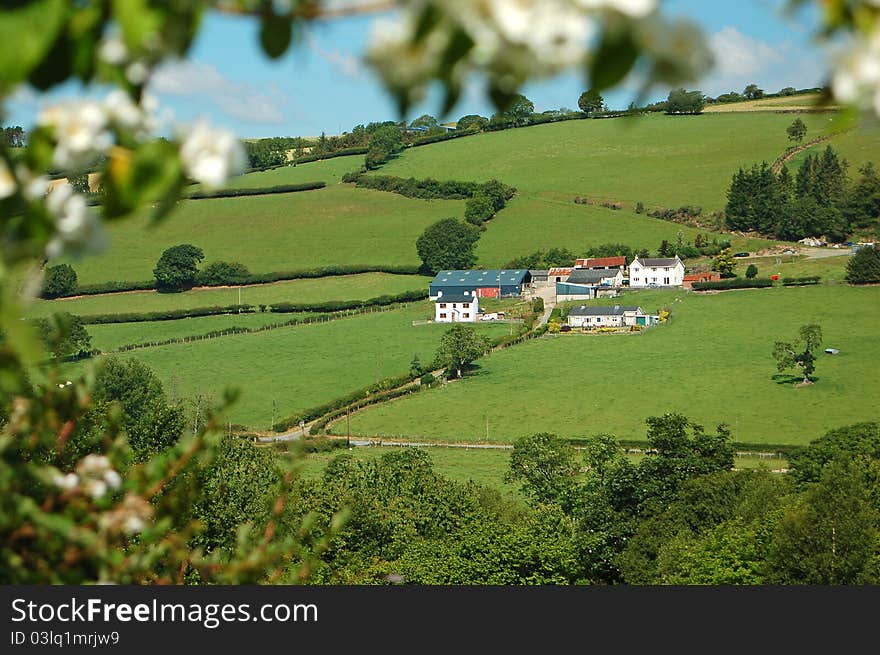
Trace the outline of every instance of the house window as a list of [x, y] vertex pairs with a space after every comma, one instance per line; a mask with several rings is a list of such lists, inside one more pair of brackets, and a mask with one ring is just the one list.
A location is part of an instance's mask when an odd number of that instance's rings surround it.
[[469, 308], [470, 303], [463, 303], [462, 306], [462, 308], [467, 309]]
[[602, 318], [601, 317], [597, 317], [596, 320], [597, 324], [598, 323], [602, 322]]
[[470, 317], [470, 314], [468, 313], [464, 313], [463, 312], [462, 317], [466, 319]]
[[440, 303], [440, 307], [441, 309], [445, 309], [446, 307], [446, 303]]
[[442, 320], [443, 319], [447, 318], [447, 313], [440, 313], [439, 316]]
[[453, 309], [456, 309], [457, 306], [456, 303], [453, 303], [452, 306]]
[[669, 277], [665, 277], [664, 280], [664, 285], [669, 285], [670, 283], [670, 279]]

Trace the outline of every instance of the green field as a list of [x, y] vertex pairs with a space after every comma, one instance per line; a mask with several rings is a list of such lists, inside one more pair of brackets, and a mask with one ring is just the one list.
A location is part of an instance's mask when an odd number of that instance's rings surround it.
[[200, 335], [215, 331], [239, 327], [256, 328], [266, 325], [282, 323], [293, 318], [305, 320], [315, 315], [310, 313], [283, 314], [267, 312], [263, 313], [223, 315], [179, 319], [173, 320], [89, 325], [85, 327], [91, 336], [93, 348], [106, 352], [124, 345], [161, 341], [166, 339]]
[[781, 255], [780, 256], [756, 257], [737, 259], [736, 273], [741, 276], [745, 275], [746, 270], [750, 264], [755, 264], [758, 269], [760, 277], [766, 277], [777, 274], [782, 278], [787, 277], [821, 276], [823, 283], [844, 282], [847, 264], [850, 259], [849, 255], [818, 258], [811, 258], [803, 256]]
[[226, 187], [230, 188], [254, 188], [322, 181], [329, 185], [337, 183], [344, 174], [358, 169], [364, 164], [364, 155], [352, 155], [305, 163], [294, 166], [287, 166], [269, 170], [249, 173], [232, 179]]
[[329, 301], [364, 300], [384, 295], [393, 295], [413, 290], [427, 290], [431, 278], [420, 276], [398, 275], [379, 273], [368, 273], [355, 275], [285, 281], [269, 284], [240, 287], [204, 288], [181, 293], [160, 293], [153, 291], [98, 295], [36, 302], [30, 313], [34, 316], [43, 316], [64, 311], [79, 315], [138, 312], [148, 312], [216, 306], [226, 306], [240, 303], [254, 305], [284, 302], [299, 303], [317, 303]]
[[[489, 355], [470, 378], [432, 391], [365, 410], [351, 417], [352, 432], [361, 435], [459, 441], [484, 441], [488, 441], [506, 442], [537, 431], [552, 431], [571, 439], [605, 431], [624, 439], [643, 440], [645, 417], [678, 411], [710, 427], [722, 421], [730, 425], [737, 442], [761, 444], [803, 444], [834, 427], [877, 418], [880, 383], [873, 364], [880, 352], [875, 328], [880, 320], [880, 289], [833, 286], [736, 291], [707, 295], [678, 291], [629, 292], [624, 298], [604, 301], [640, 304], [648, 312], [667, 306], [672, 312], [671, 321], [639, 335], [568, 335], [550, 336]], [[799, 389], [773, 379], [777, 372], [771, 354], [775, 340], [794, 338], [799, 326], [817, 321], [824, 328], [824, 346], [839, 348], [839, 356], [819, 355], [816, 385]]]
[[[787, 166], [793, 171], [800, 166], [808, 155], [820, 154], [830, 144], [849, 164], [848, 173], [852, 181], [859, 178], [858, 169], [871, 160], [876, 167], [880, 167], [880, 122], [876, 119], [866, 119], [860, 127], [834, 136], [828, 140], [817, 144], [799, 153], [788, 162]], [[808, 140], [820, 135], [816, 132], [808, 131], [806, 138]], [[829, 120], [830, 116], [826, 116], [826, 122], [833, 125]]]
[[[484, 134], [411, 149], [382, 168], [383, 174], [461, 180], [486, 180], [494, 177], [517, 188], [525, 194], [545, 193], [610, 198], [629, 203], [666, 206], [697, 205], [705, 211], [722, 209], [732, 174], [740, 167], [764, 160], [771, 162], [790, 145], [785, 129], [793, 120], [790, 114], [757, 113], [753, 114], [708, 114], [697, 116], [668, 116], [657, 114], [634, 118], [571, 121]], [[828, 114], [805, 114], [800, 117], [808, 127], [810, 136], [818, 136], [828, 123]], [[554, 229], [552, 223], [543, 229]]]
[[731, 239], [733, 249], [754, 251], [769, 244], [768, 240], [735, 238], [705, 230], [701, 230], [654, 218], [628, 210], [613, 210], [593, 205], [581, 205], [569, 200], [533, 195], [516, 197], [492, 220], [477, 245], [478, 260], [480, 265], [488, 267], [502, 266], [517, 256], [525, 255], [540, 249], [565, 247], [579, 254], [585, 253], [590, 246], [606, 243], [622, 243], [636, 250], [643, 248], [655, 253], [664, 239], [675, 244], [679, 230], [685, 242], [692, 242], [697, 232], [720, 241]]
[[[440, 337], [449, 327], [440, 325], [412, 326], [412, 321], [428, 317], [433, 309], [429, 302], [411, 304], [405, 309], [352, 317], [321, 324], [283, 328], [254, 334], [236, 335], [209, 340], [142, 349], [120, 355], [139, 359], [155, 371], [174, 397], [188, 397], [201, 394], [220, 400], [223, 388], [238, 387], [242, 393], [240, 400], [229, 412], [228, 420], [258, 429], [268, 429], [271, 425], [273, 400], [277, 408], [276, 418], [281, 418], [323, 403], [386, 378], [406, 373], [414, 354], [418, 354], [425, 365], [431, 362]], [[488, 336], [506, 334], [513, 328], [509, 324], [478, 325], [479, 330]]]
[[152, 279], [155, 263], [166, 248], [183, 243], [190, 243], [204, 249], [206, 263], [219, 260], [240, 262], [254, 272], [288, 271], [333, 265], [419, 265], [415, 242], [425, 227], [438, 220], [453, 215], [463, 216], [463, 201], [427, 201], [410, 199], [394, 194], [354, 188], [348, 185], [336, 185], [316, 191], [237, 198], [185, 201], [163, 223], [151, 228], [146, 216], [115, 223], [108, 228], [109, 249], [100, 255], [71, 261], [82, 285], [113, 280], [137, 281]]

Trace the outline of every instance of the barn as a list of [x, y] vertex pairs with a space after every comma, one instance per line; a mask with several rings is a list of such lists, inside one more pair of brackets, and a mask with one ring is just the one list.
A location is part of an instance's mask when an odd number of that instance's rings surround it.
[[445, 270], [439, 272], [429, 286], [429, 295], [432, 300], [442, 295], [474, 295], [478, 297], [502, 297], [519, 296], [530, 282], [531, 278], [529, 271], [525, 269], [516, 270]]

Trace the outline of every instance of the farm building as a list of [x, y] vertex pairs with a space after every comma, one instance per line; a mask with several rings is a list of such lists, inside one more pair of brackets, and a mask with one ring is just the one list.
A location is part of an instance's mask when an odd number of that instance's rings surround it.
[[465, 294], [481, 297], [507, 297], [520, 295], [531, 280], [529, 270], [522, 269], [518, 270], [447, 270], [439, 272], [429, 286], [429, 296], [432, 300], [443, 295], [461, 295]]
[[548, 269], [548, 282], [553, 283], [564, 282], [571, 273], [573, 269], [570, 267], [558, 267]]
[[697, 273], [686, 275], [684, 276], [682, 285], [684, 289], [693, 289], [693, 282], [704, 282], [717, 281], [721, 279], [720, 273], [715, 271], [708, 271], [710, 272]]
[[435, 322], [476, 322], [479, 310], [479, 296], [459, 294], [444, 294], [435, 301]]
[[643, 287], [682, 287], [684, 276], [684, 266], [681, 260], [677, 256], [673, 258], [637, 258], [630, 264], [629, 275], [629, 286], [634, 288]]
[[536, 287], [543, 287], [549, 284], [549, 269], [533, 269], [529, 271], [531, 282], [531, 286]]
[[576, 259], [575, 268], [592, 269], [620, 269], [622, 272], [626, 266], [626, 258], [622, 256], [617, 257], [590, 258], [580, 259]]
[[586, 328], [639, 326], [647, 326], [654, 325], [659, 321], [659, 317], [645, 314], [641, 307], [633, 306], [606, 306], [602, 307], [581, 305], [570, 310], [567, 321], [569, 326]]
[[621, 269], [593, 269], [575, 268], [565, 282], [556, 283], [556, 290], [557, 302], [591, 299], [602, 296], [615, 296], [619, 287], [623, 285], [623, 274]]

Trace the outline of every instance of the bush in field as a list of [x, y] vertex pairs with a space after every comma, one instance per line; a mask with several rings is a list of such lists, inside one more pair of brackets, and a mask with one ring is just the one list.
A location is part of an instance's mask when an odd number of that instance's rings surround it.
[[852, 284], [864, 284], [880, 282], [880, 250], [875, 246], [871, 247], [862, 247], [853, 255], [847, 265], [846, 281]]
[[44, 298], [54, 298], [69, 295], [76, 289], [77, 283], [77, 275], [74, 269], [69, 264], [62, 264], [46, 268], [41, 296]]
[[465, 218], [470, 223], [478, 226], [491, 219], [495, 212], [495, 208], [493, 202], [488, 196], [481, 194], [477, 194], [468, 200], [465, 206]]
[[428, 227], [417, 240], [416, 245], [419, 256], [427, 270], [433, 273], [449, 269], [468, 269], [476, 262], [475, 245], [480, 235], [478, 228], [470, 224], [460, 221], [455, 218], [447, 218], [439, 221]]
[[747, 268], [745, 274], [746, 278], [751, 279], [755, 278], [758, 273], [758, 267], [754, 264], [750, 264]]
[[247, 282], [251, 274], [245, 265], [235, 262], [229, 262], [220, 261], [213, 262], [207, 266], [201, 272], [198, 279], [200, 284], [208, 286], [213, 286], [243, 284]]
[[196, 265], [204, 259], [204, 254], [201, 249], [190, 244], [182, 244], [166, 249], [161, 256], [153, 272], [156, 280], [156, 286], [159, 291], [172, 292], [182, 291], [193, 287], [198, 282], [199, 272]]

